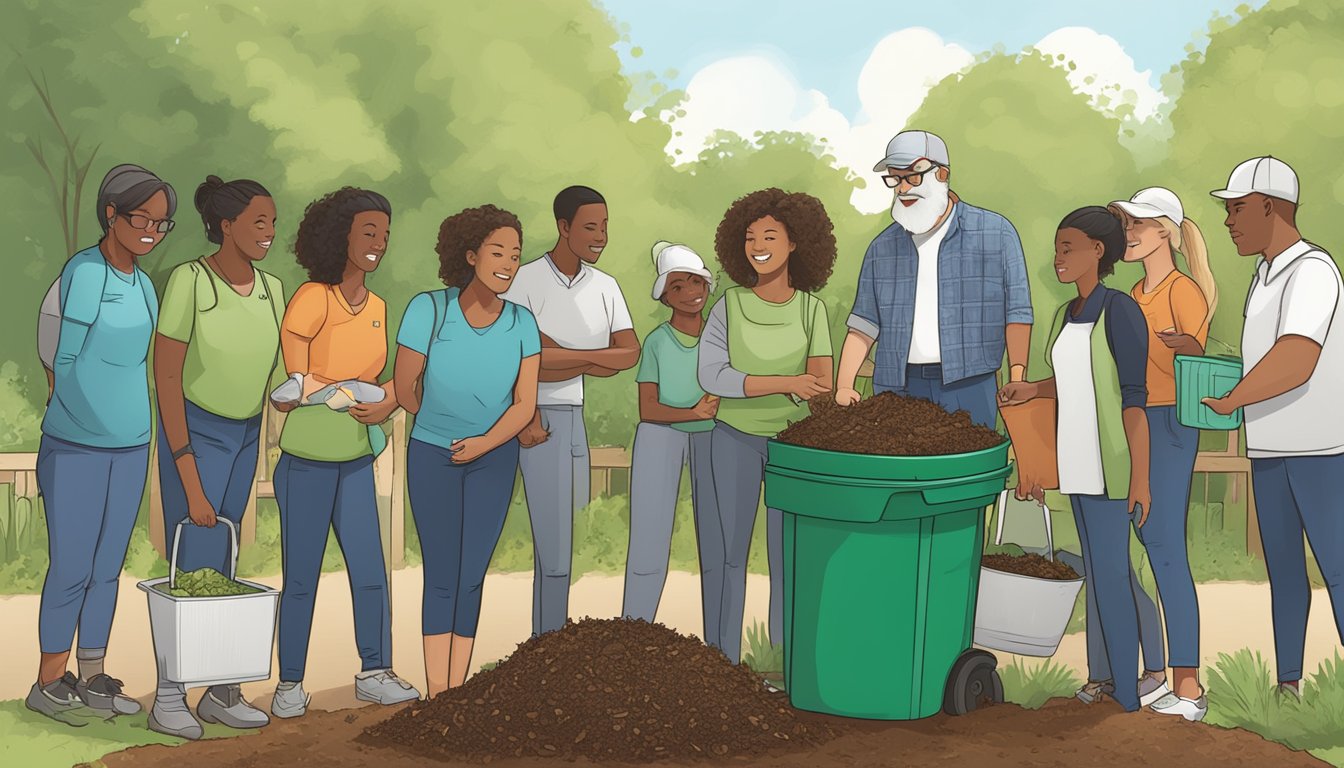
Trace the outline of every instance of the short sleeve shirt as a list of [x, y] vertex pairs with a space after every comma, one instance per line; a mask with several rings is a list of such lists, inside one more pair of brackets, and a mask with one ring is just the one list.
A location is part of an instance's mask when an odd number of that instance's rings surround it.
[[176, 267], [170, 275], [160, 311], [158, 333], [188, 345], [181, 378], [185, 398], [204, 410], [229, 419], [244, 420], [259, 416], [279, 358], [279, 322], [283, 312], [283, 289], [277, 278], [255, 269], [252, 290], [243, 297], [204, 264], [196, 260]]
[[[355, 313], [336, 285], [308, 282], [301, 285], [289, 302], [282, 324], [281, 344], [287, 372], [311, 374], [326, 382], [354, 380], [376, 383], [387, 361], [386, 306], [382, 299], [370, 291], [364, 305]], [[323, 406], [301, 406], [287, 414], [279, 446], [287, 453], [309, 460], [338, 462], [352, 460], [372, 453], [367, 428], [347, 412], [333, 411]]]
[[[636, 380], [640, 383], [653, 383], [657, 385], [659, 404], [673, 408], [692, 408], [706, 395], [698, 382], [697, 367], [699, 339], [680, 332], [667, 323], [663, 323], [648, 335], [643, 344]], [[687, 432], [703, 432], [713, 428], [713, 419], [671, 424], [673, 428]]]
[[1338, 406], [1338, 389], [1344, 378], [1344, 332], [1337, 328], [1344, 289], [1339, 269], [1329, 254], [1301, 240], [1270, 261], [1261, 260], [1246, 303], [1242, 345], [1244, 371], [1253, 370], [1282, 336], [1303, 336], [1321, 345], [1320, 357], [1309, 380], [1294, 390], [1245, 408], [1248, 457], [1265, 458], [1344, 454], [1344, 409]]
[[1130, 295], [1137, 302], [1146, 322], [1148, 335], [1148, 353], [1147, 372], [1148, 406], [1168, 406], [1176, 404], [1176, 389], [1174, 369], [1175, 351], [1165, 345], [1156, 334], [1171, 331], [1192, 336], [1203, 346], [1208, 342], [1208, 303], [1199, 287], [1192, 279], [1174, 269], [1152, 292], [1144, 292], [1142, 280], [1131, 289]]
[[528, 310], [506, 300], [498, 318], [486, 328], [476, 328], [468, 323], [461, 308], [459, 288], [417, 294], [409, 304], [399, 327], [397, 344], [426, 356], [421, 405], [410, 437], [447, 449], [456, 440], [486, 434], [511, 406], [522, 360], [540, 353], [540, 341], [535, 320]]
[[[613, 333], [634, 328], [629, 311], [619, 286], [611, 276], [586, 263], [580, 265], [579, 272], [572, 281], [556, 268], [547, 254], [520, 267], [509, 290], [501, 297], [529, 310], [534, 316], [540, 332], [566, 349], [593, 350], [609, 347]], [[559, 382], [540, 382], [538, 396], [538, 405], [583, 405], [583, 380], [581, 376]]]

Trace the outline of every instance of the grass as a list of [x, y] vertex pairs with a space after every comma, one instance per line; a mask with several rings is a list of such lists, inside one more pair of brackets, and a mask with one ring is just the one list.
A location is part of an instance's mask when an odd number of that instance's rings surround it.
[[746, 629], [742, 663], [778, 686], [783, 687], [784, 651], [782, 644], [770, 644], [767, 625], [758, 621]]
[[[147, 729], [147, 714], [118, 717], [110, 721], [94, 721], [80, 728], [73, 728], [27, 710], [21, 701], [0, 701], [0, 765], [28, 768], [68, 768], [73, 764], [92, 762], [97, 765], [100, 758], [110, 753], [136, 746], [155, 744], [173, 745], [184, 743], [184, 740], [155, 733]], [[234, 737], [242, 733], [220, 725], [205, 725], [205, 738]]]
[[1074, 673], [1072, 669], [1047, 658], [1043, 663], [1028, 666], [1015, 658], [1011, 663], [998, 670], [1003, 683], [1006, 700], [1028, 709], [1038, 709], [1051, 699], [1073, 696], [1083, 682]]
[[1206, 723], [1226, 728], [1242, 728], [1297, 750], [1318, 750], [1332, 754], [1338, 765], [1344, 757], [1344, 662], [1338, 654], [1322, 663], [1315, 674], [1303, 681], [1303, 698], [1283, 697], [1276, 693], [1269, 663], [1259, 654], [1244, 649], [1233, 654], [1222, 654], [1207, 674], [1209, 711]]

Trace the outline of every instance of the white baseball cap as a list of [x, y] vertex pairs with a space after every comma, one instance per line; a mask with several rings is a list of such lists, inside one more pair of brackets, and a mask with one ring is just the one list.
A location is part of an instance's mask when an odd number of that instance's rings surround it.
[[1171, 219], [1178, 227], [1184, 220], [1183, 207], [1177, 195], [1169, 189], [1158, 187], [1150, 187], [1135, 193], [1129, 201], [1116, 201], [1110, 204], [1120, 209], [1130, 216], [1137, 219], [1166, 218]]
[[1294, 204], [1298, 204], [1299, 184], [1297, 175], [1291, 167], [1279, 159], [1268, 156], [1250, 159], [1240, 164], [1232, 171], [1226, 189], [1211, 191], [1212, 196], [1224, 199], [1236, 199], [1255, 193], [1285, 200]]
[[713, 278], [700, 256], [687, 246], [659, 240], [652, 248], [652, 255], [657, 272], [657, 277], [653, 286], [652, 297], [656, 300], [662, 299], [668, 277], [674, 273], [686, 273], [698, 275], [706, 280], [710, 291], [713, 291]]

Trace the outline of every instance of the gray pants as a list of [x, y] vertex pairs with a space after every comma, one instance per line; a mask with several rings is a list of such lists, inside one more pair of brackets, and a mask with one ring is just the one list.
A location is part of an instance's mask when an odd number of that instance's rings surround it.
[[573, 522], [574, 511], [588, 505], [590, 498], [590, 458], [582, 406], [539, 406], [541, 424], [549, 433], [548, 439], [539, 445], [521, 449], [519, 458], [534, 544], [533, 636], [562, 628], [567, 620], [572, 556]]
[[[713, 477], [724, 540], [725, 556], [724, 589], [721, 611], [719, 647], [734, 664], [740, 662], [743, 631], [748, 555], [763, 483], [767, 449], [767, 438], [744, 433], [717, 421], [712, 434]], [[767, 508], [767, 548], [770, 583], [768, 626], [770, 641], [777, 644], [783, 641], [783, 581], [782, 512]]]
[[693, 513], [701, 571], [704, 640], [716, 648], [720, 642], [720, 616], [723, 588], [723, 565], [725, 556], [710, 459], [712, 432], [688, 433], [664, 424], [640, 422], [635, 435], [631, 475], [630, 508], [630, 536], [624, 588], [622, 616], [653, 622], [667, 576], [672, 533], [683, 465], [690, 464]]

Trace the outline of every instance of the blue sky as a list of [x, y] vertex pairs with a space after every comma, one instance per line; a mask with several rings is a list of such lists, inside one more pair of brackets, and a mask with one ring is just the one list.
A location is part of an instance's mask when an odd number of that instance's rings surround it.
[[[681, 88], [700, 68], [726, 57], [748, 53], [765, 54], [779, 61], [804, 87], [825, 93], [835, 110], [852, 117], [860, 110], [857, 77], [875, 44], [889, 34], [908, 27], [927, 27], [948, 41], [977, 54], [1001, 44], [1010, 51], [1029, 46], [1060, 27], [1086, 26], [1116, 39], [1134, 61], [1137, 71], [1152, 70], [1152, 84], [1159, 87], [1158, 77], [1185, 56], [1184, 48], [1205, 26], [1214, 13], [1231, 13], [1244, 0], [1137, 0], [1101, 2], [969, 0], [917, 3], [906, 0], [768, 0], [759, 3], [740, 0], [599, 0], [620, 22], [628, 23], [631, 44], [642, 48], [642, 57], [631, 59], [627, 45], [618, 49], [631, 69], [661, 73], [673, 68], [678, 74], [669, 84]], [[1266, 0], [1248, 0], [1247, 5], [1259, 8]]]

